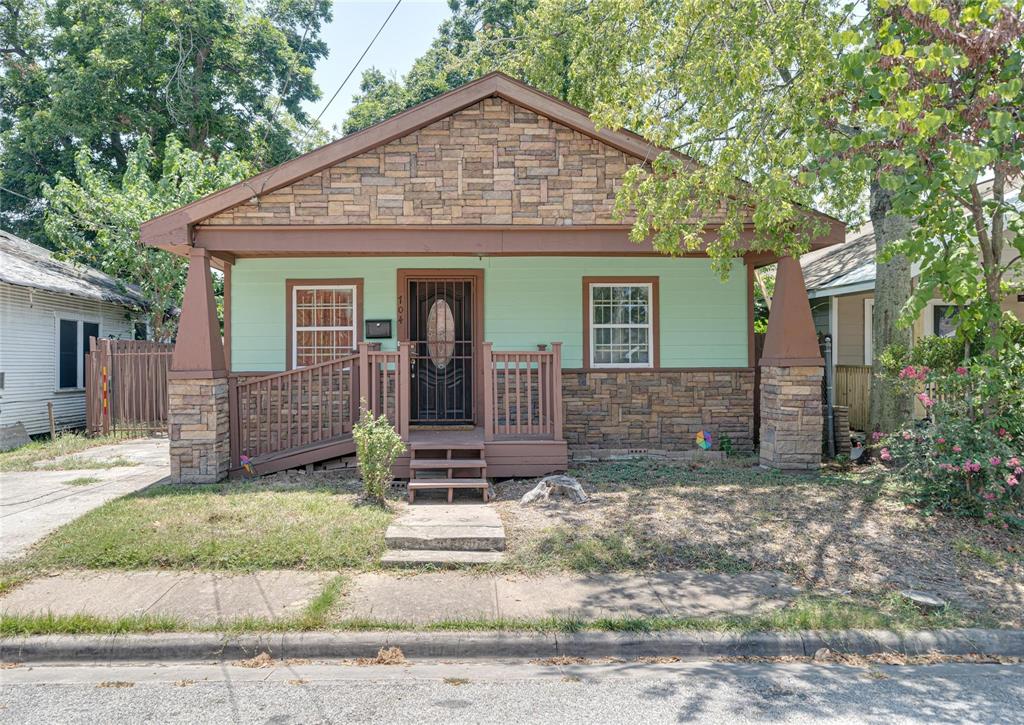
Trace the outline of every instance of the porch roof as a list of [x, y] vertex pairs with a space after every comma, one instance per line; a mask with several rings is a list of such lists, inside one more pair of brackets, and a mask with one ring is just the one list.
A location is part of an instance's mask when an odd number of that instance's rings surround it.
[[[231, 263], [233, 256], [307, 254], [399, 254], [422, 253], [468, 254], [654, 254], [651, 245], [638, 245], [628, 241], [629, 225], [474, 225], [463, 228], [455, 225], [334, 225], [196, 226], [220, 213], [272, 193], [340, 163], [409, 134], [493, 96], [562, 125], [643, 163], [668, 150], [694, 166], [697, 162], [680, 153], [657, 146], [627, 130], [598, 129], [586, 112], [496, 71], [407, 110], [366, 129], [337, 140], [234, 185], [143, 223], [140, 228], [142, 242], [184, 255], [192, 245], [206, 248], [214, 257]], [[845, 230], [842, 222], [810, 208], [807, 213], [825, 222], [830, 231], [812, 243], [814, 249], [842, 242]], [[545, 241], [538, 241], [538, 236], [547, 234]], [[571, 241], [562, 235], [577, 235]]]

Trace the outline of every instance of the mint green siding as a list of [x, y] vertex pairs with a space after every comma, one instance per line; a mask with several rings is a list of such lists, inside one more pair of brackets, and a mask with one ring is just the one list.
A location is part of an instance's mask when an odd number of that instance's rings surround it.
[[[708, 259], [645, 257], [358, 257], [238, 259], [231, 272], [231, 366], [235, 371], [274, 371], [286, 368], [286, 279], [362, 278], [364, 286], [364, 319], [391, 319], [397, 321], [397, 270], [403, 268], [463, 268], [484, 270], [485, 339], [494, 343], [495, 350], [533, 350], [538, 343], [563, 341], [563, 366], [576, 369], [583, 365], [583, 312], [582, 277], [587, 276], [658, 276], [660, 289], [660, 362], [662, 367], [746, 367], [748, 363], [748, 329], [746, 275], [740, 265], [725, 283], [711, 269]], [[394, 338], [383, 345], [385, 349], [395, 349]]]

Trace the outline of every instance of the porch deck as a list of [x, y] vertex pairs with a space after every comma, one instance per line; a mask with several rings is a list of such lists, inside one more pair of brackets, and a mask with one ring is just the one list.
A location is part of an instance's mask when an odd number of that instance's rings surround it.
[[403, 341], [397, 351], [380, 351], [361, 343], [357, 354], [308, 367], [257, 377], [231, 377], [229, 389], [229, 415], [232, 471], [240, 470], [247, 462], [259, 473], [268, 473], [355, 453], [352, 431], [363, 404], [376, 415], [387, 415], [410, 450], [395, 462], [395, 478], [413, 479], [415, 451], [423, 451], [421, 458], [433, 458], [429, 451], [449, 453], [460, 448], [480, 452], [479, 478], [501, 478], [541, 475], [566, 469], [568, 460], [567, 445], [562, 435], [561, 343], [551, 343], [551, 349], [517, 352], [494, 352], [490, 343], [483, 343], [477, 374], [481, 375], [482, 396], [473, 427], [419, 427], [410, 425], [410, 346]]

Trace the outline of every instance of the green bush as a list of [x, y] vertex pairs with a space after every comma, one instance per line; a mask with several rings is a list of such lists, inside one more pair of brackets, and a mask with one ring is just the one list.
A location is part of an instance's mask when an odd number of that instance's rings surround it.
[[894, 378], [898, 383], [918, 392], [917, 397], [928, 412], [928, 419], [882, 437], [879, 456], [884, 463], [898, 469], [912, 499], [927, 510], [941, 509], [956, 513], [1006, 521], [1020, 519], [1024, 511], [1024, 395], [1024, 345], [1012, 344], [1005, 347], [998, 358], [982, 354], [948, 371], [910, 364], [900, 369]]
[[361, 403], [361, 417], [353, 428], [353, 437], [355, 441], [358, 464], [363, 483], [365, 496], [374, 502], [383, 503], [385, 496], [385, 492], [393, 479], [392, 468], [397, 457], [405, 451], [406, 447], [398, 433], [385, 415], [377, 417], [367, 408], [365, 399]]

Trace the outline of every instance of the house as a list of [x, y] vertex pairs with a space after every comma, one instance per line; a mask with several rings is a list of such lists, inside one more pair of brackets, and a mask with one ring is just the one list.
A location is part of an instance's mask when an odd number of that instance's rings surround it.
[[23, 423], [30, 436], [50, 431], [47, 404], [52, 402], [56, 427], [61, 430], [85, 426], [85, 358], [91, 337], [111, 337], [120, 339], [145, 338], [144, 310], [146, 303], [140, 292], [96, 270], [55, 259], [48, 250], [0, 229], [0, 428]]
[[[247, 459], [261, 472], [352, 454], [351, 427], [360, 399], [391, 418], [411, 449], [395, 468], [415, 486], [464, 478], [468, 487], [488, 477], [535, 475], [563, 469], [573, 456], [691, 450], [701, 430], [746, 452], [755, 448], [752, 269], [776, 258], [750, 253], [726, 283], [721, 282], [703, 253], [671, 258], [628, 240], [630, 224], [613, 218], [613, 202], [625, 170], [661, 152], [632, 132], [597, 130], [585, 112], [496, 72], [142, 225], [142, 241], [191, 259], [170, 384], [172, 471], [177, 480], [215, 481]], [[767, 465], [816, 466], [820, 449], [820, 401], [803, 401], [822, 373], [799, 264], [787, 257], [780, 262], [779, 290], [762, 362], [761, 453]], [[210, 283], [210, 266], [225, 272], [224, 343], [222, 347]], [[808, 211], [827, 222], [829, 232], [814, 247], [837, 243], [845, 231], [839, 221]]]
[[[846, 243], [808, 252], [800, 260], [816, 330], [821, 337], [829, 333], [832, 338], [837, 404], [849, 405], [851, 427], [863, 430], [868, 427], [868, 396], [872, 358], [872, 308], [874, 297], [876, 265], [876, 245], [872, 226], [868, 223], [849, 235]], [[929, 302], [913, 324], [912, 339], [917, 340], [925, 336], [949, 336], [955, 333], [955, 306], [942, 299], [934, 299]], [[1002, 308], [1024, 321], [1024, 295], [1013, 293], [1003, 301]], [[1008, 245], [1004, 253], [1004, 262], [1008, 263], [1018, 252]], [[920, 271], [915, 265], [912, 269], [915, 281]]]

